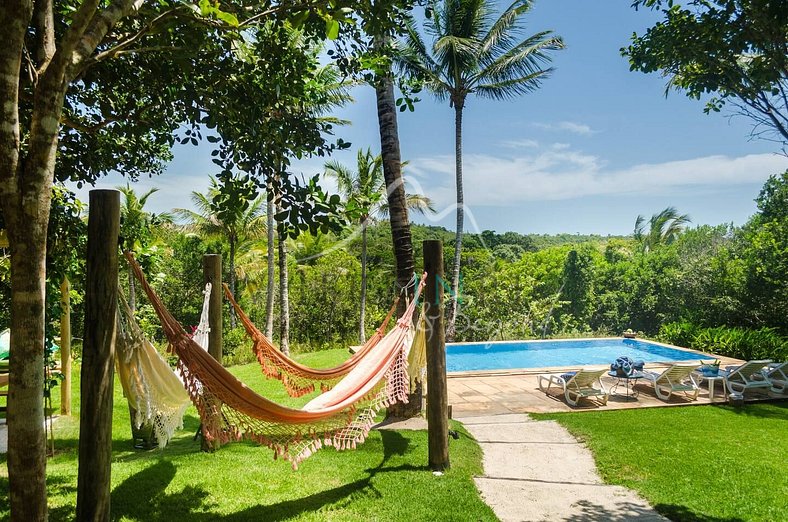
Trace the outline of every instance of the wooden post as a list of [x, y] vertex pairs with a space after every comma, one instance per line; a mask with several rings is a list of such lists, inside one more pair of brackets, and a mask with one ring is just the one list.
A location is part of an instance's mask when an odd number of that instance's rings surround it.
[[427, 279], [424, 298], [424, 305], [426, 309], [427, 339], [427, 410], [428, 432], [428, 455], [429, 465], [432, 470], [442, 471], [450, 467], [448, 444], [448, 408], [444, 318], [443, 286], [439, 283], [444, 278], [442, 242], [437, 240], [425, 240], [423, 244], [424, 268], [427, 273]]
[[223, 309], [222, 268], [222, 260], [221, 255], [215, 254], [207, 254], [203, 256], [203, 265], [204, 283], [210, 282], [212, 286], [209, 309], [209, 342], [208, 351], [217, 361], [222, 362]]
[[[203, 258], [203, 266], [204, 282], [212, 284], [209, 307], [209, 334], [208, 351], [218, 362], [222, 362], [223, 309], [222, 268], [222, 259], [220, 254], [205, 254]], [[220, 448], [218, 439], [208, 440], [204, 435], [201, 440], [201, 450], [205, 452], [213, 452]]]
[[79, 461], [76, 517], [77, 521], [108, 521], [110, 516], [110, 489], [114, 364], [114, 346], [116, 331], [120, 202], [119, 192], [115, 190], [91, 190], [89, 196], [89, 210], [85, 297], [85, 320], [81, 375]]
[[70, 283], [68, 278], [64, 278], [61, 287], [61, 318], [60, 341], [61, 365], [61, 371], [64, 377], [61, 383], [61, 415], [71, 415], [71, 333], [70, 310]]

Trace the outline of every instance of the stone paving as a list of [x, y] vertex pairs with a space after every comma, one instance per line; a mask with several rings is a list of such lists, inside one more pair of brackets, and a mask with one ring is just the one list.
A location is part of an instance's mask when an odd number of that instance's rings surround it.
[[597, 472], [593, 458], [589, 451], [557, 423], [550, 421], [535, 421], [522, 413], [458, 418], [478, 442], [483, 450], [483, 475], [474, 479], [483, 498], [502, 522], [537, 521], [666, 521], [649, 504], [633, 492], [623, 487], [604, 484]]

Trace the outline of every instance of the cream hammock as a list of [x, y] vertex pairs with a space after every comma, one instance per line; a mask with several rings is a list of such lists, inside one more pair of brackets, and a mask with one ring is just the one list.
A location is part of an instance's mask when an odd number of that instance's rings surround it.
[[179, 357], [178, 370], [186, 384], [187, 390], [201, 417], [203, 436], [208, 440], [226, 442], [244, 439], [256, 441], [274, 450], [276, 455], [292, 462], [294, 467], [322, 446], [329, 445], [339, 449], [349, 449], [364, 441], [379, 410], [397, 402], [407, 402], [409, 389], [408, 358], [412, 337], [411, 319], [426, 276], [422, 276], [416, 295], [394, 327], [347, 375], [330, 390], [312, 400], [300, 409], [284, 407], [257, 394], [236, 378], [194, 342], [172, 316], [146, 281], [139, 266], [130, 254], [126, 253], [129, 263], [160, 319], [164, 332], [170, 343], [170, 350]]
[[184, 389], [183, 384], [154, 346], [146, 339], [135, 319], [125, 299], [121, 296], [118, 315], [118, 329], [116, 337], [116, 367], [124, 394], [135, 413], [132, 421], [138, 429], [144, 425], [151, 425], [159, 447], [164, 447], [172, 437], [175, 430], [182, 427], [184, 413], [190, 402], [189, 396]]
[[263, 374], [267, 377], [280, 380], [291, 397], [299, 397], [318, 389], [324, 392], [331, 388], [358, 364], [384, 336], [389, 322], [396, 308], [398, 299], [394, 303], [380, 327], [376, 331], [357, 352], [341, 364], [333, 368], [325, 369], [316, 369], [305, 366], [288, 357], [275, 347], [271, 341], [260, 331], [256, 327], [234, 298], [226, 282], [223, 286], [227, 298], [235, 310], [248, 335], [253, 342], [252, 349], [260, 365]]

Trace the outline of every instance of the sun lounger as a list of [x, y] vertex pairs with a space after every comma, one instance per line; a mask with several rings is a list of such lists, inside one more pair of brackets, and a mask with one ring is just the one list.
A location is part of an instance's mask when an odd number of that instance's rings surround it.
[[[576, 406], [581, 398], [598, 397], [604, 406], [607, 402], [609, 394], [599, 378], [606, 372], [606, 369], [596, 370], [582, 369], [576, 372], [570, 372], [562, 374], [543, 374], [538, 376], [538, 382], [540, 390], [547, 393], [554, 384], [562, 388], [567, 403], [572, 406]], [[595, 382], [599, 387], [594, 387]]]
[[700, 367], [698, 364], [688, 364], [674, 364], [669, 367], [660, 373], [652, 371], [646, 370], [642, 372], [644, 379], [652, 383], [654, 387], [657, 397], [665, 401], [669, 400], [672, 394], [679, 392], [683, 392], [686, 396], [691, 397], [694, 401], [698, 398], [699, 388], [692, 374], [693, 371]]
[[772, 384], [771, 380], [763, 375], [762, 370], [768, 366], [772, 361], [770, 360], [753, 360], [736, 367], [730, 367], [720, 373], [724, 378], [725, 384], [730, 394], [737, 394], [742, 395], [747, 391], [772, 388]]
[[768, 379], [772, 384], [771, 390], [776, 393], [784, 394], [788, 393], [788, 362], [781, 363], [773, 363], [767, 366], [762, 372], [766, 379]]

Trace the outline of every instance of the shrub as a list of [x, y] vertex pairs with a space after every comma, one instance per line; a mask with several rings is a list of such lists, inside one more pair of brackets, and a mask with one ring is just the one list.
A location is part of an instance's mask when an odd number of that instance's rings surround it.
[[234, 329], [226, 329], [223, 333], [222, 360], [224, 366], [229, 366], [248, 363], [257, 360], [251, 348], [252, 342], [247, 336], [243, 328], [239, 327]]
[[724, 326], [709, 328], [700, 328], [688, 322], [679, 322], [662, 325], [658, 338], [662, 341], [707, 352], [745, 360], [758, 359], [769, 359], [780, 361], [788, 360], [788, 337], [781, 336], [775, 328], [748, 329], [737, 327], [728, 327]]

